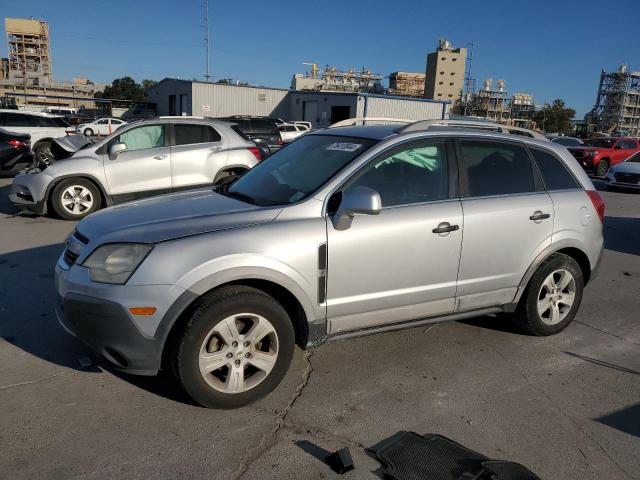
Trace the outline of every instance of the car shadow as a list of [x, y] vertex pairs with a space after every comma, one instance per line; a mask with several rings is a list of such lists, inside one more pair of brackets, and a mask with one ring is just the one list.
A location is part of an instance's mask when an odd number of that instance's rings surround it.
[[633, 255], [640, 255], [640, 218], [622, 217], [616, 217], [606, 216], [605, 219], [603, 232], [604, 238], [604, 248], [610, 250]]
[[597, 418], [595, 420], [610, 427], [636, 437], [640, 437], [640, 402], [622, 409]]
[[496, 314], [481, 316], [463, 320], [459, 320], [458, 322], [463, 324], [516, 335], [528, 336], [528, 334], [517, 327], [510, 314], [504, 313], [496, 313]]
[[177, 402], [195, 405], [168, 373], [153, 377], [135, 376], [117, 371], [104, 360], [100, 358], [81, 342], [63, 329], [58, 323], [55, 312], [57, 295], [54, 284], [54, 268], [57, 260], [64, 247], [62, 243], [13, 252], [0, 254], [0, 337], [8, 343], [33, 356], [61, 367], [86, 372], [99, 372], [105, 370], [134, 385], [149, 392]]

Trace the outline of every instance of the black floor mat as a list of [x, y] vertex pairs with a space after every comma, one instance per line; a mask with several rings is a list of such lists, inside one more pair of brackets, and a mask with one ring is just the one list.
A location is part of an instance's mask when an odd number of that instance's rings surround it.
[[488, 458], [459, 444], [439, 435], [433, 434], [422, 436], [412, 432], [400, 432], [387, 440], [369, 449], [384, 463], [386, 477], [399, 480], [470, 480], [482, 478], [486, 471], [482, 466], [482, 462], [487, 461]]
[[491, 460], [482, 463], [482, 466], [491, 474], [490, 479], [503, 480], [541, 480], [538, 476], [522, 465], [512, 462], [497, 460]]

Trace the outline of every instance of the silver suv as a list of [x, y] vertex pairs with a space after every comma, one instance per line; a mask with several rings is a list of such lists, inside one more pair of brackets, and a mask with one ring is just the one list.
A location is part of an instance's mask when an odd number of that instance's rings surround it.
[[[257, 164], [262, 157], [262, 152], [231, 123], [192, 117], [168, 117], [159, 119], [140, 121], [123, 127], [95, 145], [82, 137], [81, 149], [68, 158], [51, 164], [40, 162], [39, 166], [15, 177], [9, 196], [14, 204], [44, 215], [50, 207], [61, 217], [68, 220], [78, 220], [105, 206], [159, 194], [213, 184], [230, 175], [240, 175]], [[56, 147], [73, 151], [72, 137], [55, 140], [51, 148], [55, 152]]]
[[288, 370], [295, 343], [304, 349], [330, 340], [507, 311], [524, 330], [536, 336], [561, 332], [577, 314], [585, 284], [592, 278], [601, 257], [604, 204], [586, 174], [564, 147], [535, 139], [458, 128], [424, 129], [416, 125], [345, 127], [312, 132], [296, 140], [229, 185], [174, 194], [99, 211], [78, 224], [56, 266], [59, 320], [64, 326], [120, 369], [139, 374], [156, 374], [162, 367], [172, 370], [188, 394], [203, 406], [232, 409], [256, 400], [275, 388]]

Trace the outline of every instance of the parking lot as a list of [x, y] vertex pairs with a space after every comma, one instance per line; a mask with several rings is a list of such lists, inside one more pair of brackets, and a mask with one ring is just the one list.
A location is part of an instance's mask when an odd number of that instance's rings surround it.
[[53, 267], [74, 222], [19, 214], [6, 199], [11, 179], [0, 179], [0, 472], [0, 478], [52, 478], [339, 478], [318, 458], [341, 447], [349, 447], [356, 467], [343, 478], [382, 478], [380, 465], [363, 450], [401, 430], [442, 434], [492, 458], [510, 459], [526, 465], [544, 479], [640, 479], [640, 194], [602, 191], [606, 206], [604, 259], [598, 278], [588, 286], [577, 319], [561, 334], [545, 338], [529, 337], [512, 328], [505, 316], [489, 317], [412, 329], [328, 344], [306, 353], [297, 350], [291, 370], [280, 387], [265, 400], [235, 411], [214, 411], [194, 406], [166, 377], [133, 377], [110, 370], [57, 324], [54, 311]]

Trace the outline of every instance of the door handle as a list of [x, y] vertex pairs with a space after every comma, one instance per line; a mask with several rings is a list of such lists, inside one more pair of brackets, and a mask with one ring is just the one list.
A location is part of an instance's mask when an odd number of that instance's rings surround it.
[[529, 216], [530, 220], [538, 222], [539, 221], [550, 218], [550, 214], [546, 213], [544, 213], [541, 211], [535, 211], [533, 215]]
[[158, 160], [162, 160], [166, 158], [168, 156], [165, 154], [159, 154], [161, 155], [157, 155], [153, 157], [154, 159]]
[[432, 232], [436, 234], [440, 234], [447, 233], [454, 231], [458, 231], [459, 227], [458, 225], [451, 225], [451, 224], [447, 222], [443, 222], [438, 225], [438, 227], [433, 229]]
[[213, 152], [220, 152], [222, 149], [222, 147], [211, 147], [209, 150]]

